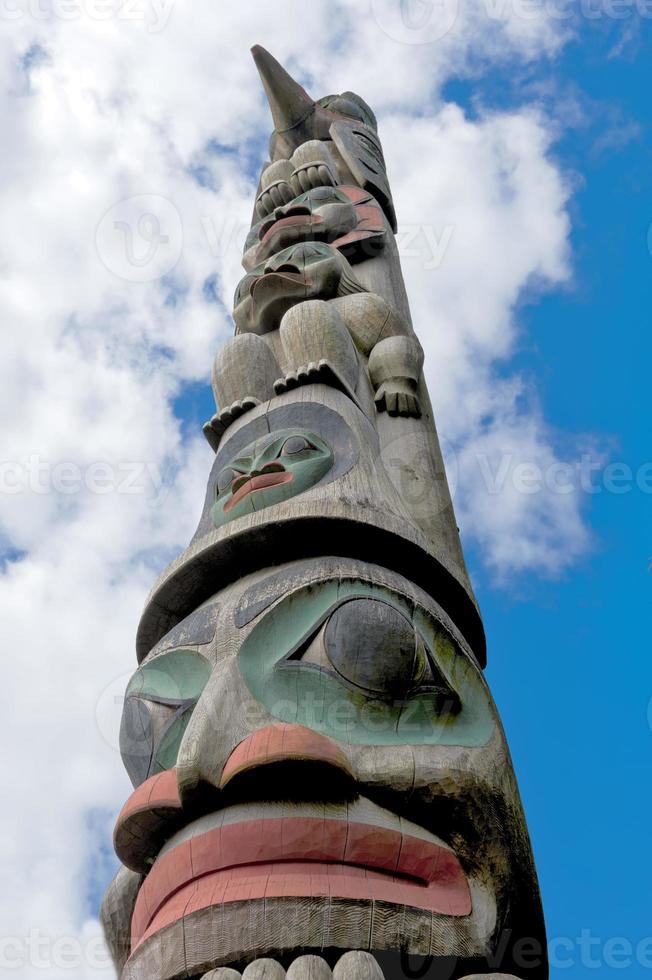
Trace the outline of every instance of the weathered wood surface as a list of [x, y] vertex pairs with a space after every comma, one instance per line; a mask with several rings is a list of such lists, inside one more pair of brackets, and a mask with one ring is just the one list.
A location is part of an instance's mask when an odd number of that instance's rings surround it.
[[349, 91], [315, 100], [259, 46], [253, 50], [275, 123], [243, 254], [244, 275], [235, 292], [233, 338], [216, 355], [212, 377], [217, 410], [203, 429], [215, 455], [200, 523], [189, 547], [161, 574], [147, 602], [136, 639], [140, 665], [127, 690], [120, 749], [135, 788], [117, 820], [114, 846], [124, 865], [105, 897], [102, 922], [124, 980], [401, 980], [400, 955], [432, 958], [450, 980], [478, 980], [487, 962], [509, 979], [519, 936], [538, 940], [542, 957], [523, 976], [546, 980], [545, 934], [531, 849], [504, 732], [484, 678], [485, 636], [465, 564], [425, 377], [423, 351], [413, 326], [398, 254], [394, 206], [374, 114], [362, 98]]

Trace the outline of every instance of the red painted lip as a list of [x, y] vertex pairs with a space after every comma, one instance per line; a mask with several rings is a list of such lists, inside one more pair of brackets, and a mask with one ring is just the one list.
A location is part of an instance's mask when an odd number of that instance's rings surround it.
[[225, 763], [219, 785], [222, 790], [233, 777], [242, 772], [269, 764], [282, 761], [310, 760], [329, 764], [351, 775], [350, 767], [346, 756], [336, 743], [327, 737], [300, 725], [284, 723], [277, 723], [258, 730], [236, 745]]
[[315, 225], [324, 224], [324, 219], [319, 215], [314, 215], [303, 214], [299, 215], [293, 215], [280, 219], [270, 226], [263, 236], [258, 251], [260, 252], [262, 246], [266, 245], [278, 232], [288, 228], [302, 226], [309, 228]]
[[340, 819], [298, 816], [251, 819], [216, 827], [180, 843], [158, 858], [139, 891], [132, 920], [132, 950], [151, 935], [192, 913], [231, 902], [283, 897], [327, 897], [388, 902], [457, 917], [470, 915], [472, 907], [468, 883], [457, 857], [445, 846], [383, 826]]
[[293, 479], [293, 475], [291, 471], [276, 471], [268, 473], [264, 473], [251, 478], [247, 482], [242, 485], [225, 505], [224, 510], [225, 513], [229, 511], [248, 495], [256, 491], [270, 487], [287, 483]]

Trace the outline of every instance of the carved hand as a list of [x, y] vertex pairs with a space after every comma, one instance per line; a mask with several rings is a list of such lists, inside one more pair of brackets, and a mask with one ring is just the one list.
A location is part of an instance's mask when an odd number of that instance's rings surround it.
[[381, 383], [376, 392], [374, 398], [378, 412], [385, 411], [391, 416], [420, 417], [421, 411], [418, 397], [415, 392], [414, 382], [408, 378], [391, 378]]

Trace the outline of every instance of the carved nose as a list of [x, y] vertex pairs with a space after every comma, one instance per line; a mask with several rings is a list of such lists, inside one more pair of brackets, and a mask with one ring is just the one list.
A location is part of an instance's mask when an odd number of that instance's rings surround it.
[[334, 792], [337, 796], [354, 781], [349, 761], [343, 750], [333, 740], [301, 725], [278, 723], [262, 728], [250, 735], [237, 745], [225, 763], [220, 782], [220, 789], [228, 789], [230, 793], [237, 791], [238, 796], [252, 796], [272, 792], [279, 796], [312, 796], [316, 794], [321, 798]]

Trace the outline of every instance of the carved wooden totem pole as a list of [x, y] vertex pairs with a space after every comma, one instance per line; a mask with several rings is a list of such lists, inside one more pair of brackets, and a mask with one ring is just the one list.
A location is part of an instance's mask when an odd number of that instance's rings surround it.
[[422, 349], [413, 329], [394, 236], [395, 214], [375, 118], [363, 100], [351, 91], [314, 101], [263, 48], [253, 51], [272, 111], [271, 161], [263, 169], [234, 306], [235, 335], [217, 355], [212, 373], [217, 412], [204, 429], [215, 455], [201, 522], [191, 543], [160, 577], [147, 602], [136, 640], [140, 665], [127, 688], [121, 734], [122, 757], [135, 788], [116, 822], [115, 846], [123, 866], [106, 894], [102, 912], [105, 932], [124, 980], [198, 978], [293, 980], [420, 976], [455, 978], [484, 974], [547, 977], [543, 918], [527, 830], [501, 722], [483, 676], [485, 645], [482, 623], [466, 570], [422, 366]]

